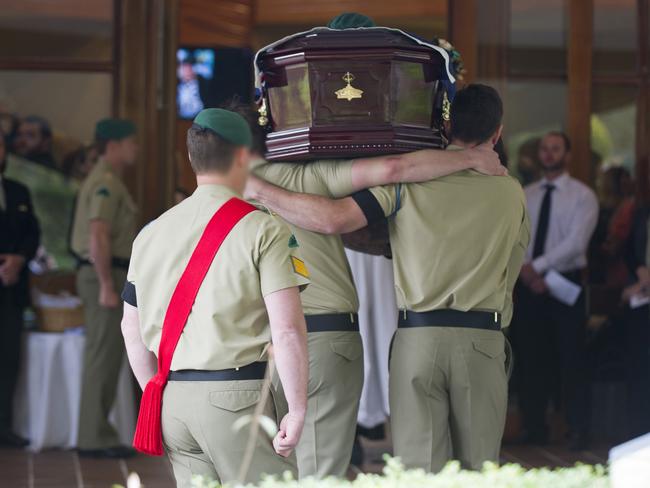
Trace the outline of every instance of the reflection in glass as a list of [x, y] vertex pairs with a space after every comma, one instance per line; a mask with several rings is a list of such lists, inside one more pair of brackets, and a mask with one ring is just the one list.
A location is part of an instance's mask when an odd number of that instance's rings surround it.
[[536, 181], [540, 176], [537, 160], [537, 144], [540, 137], [550, 130], [561, 130], [565, 127], [567, 88], [566, 82], [560, 81], [532, 80], [534, 81], [509, 81], [503, 95], [505, 112], [504, 117], [504, 137], [509, 158], [510, 171], [525, 185]]
[[566, 72], [566, 31], [566, 0], [547, 0], [543, 2], [535, 2], [527, 0], [512, 0], [510, 15], [510, 42], [508, 56], [509, 69], [511, 73], [523, 73], [527, 74], [542, 73], [557, 73], [561, 74]]
[[105, 73], [14, 71], [3, 71], [0, 80], [0, 106], [16, 112], [18, 116], [38, 115], [48, 120], [52, 129], [52, 151], [55, 169], [10, 154], [8, 161], [7, 176], [17, 180], [28, 186], [41, 227], [41, 242], [50, 259], [52, 266], [61, 269], [74, 269], [75, 261], [69, 253], [68, 238], [73, 206], [77, 185], [72, 176], [63, 172], [65, 162], [84, 145], [92, 141], [97, 120], [111, 115], [112, 99], [112, 75]]
[[433, 105], [434, 85], [437, 81], [426, 82], [424, 78], [423, 69], [421, 65], [414, 63], [397, 61], [393, 63], [393, 83], [392, 89], [396, 91], [391, 97], [394, 103], [393, 124], [407, 125], [425, 128], [431, 127]]
[[35, 0], [22, 0], [18, 1], [0, 0], [0, 57], [8, 58], [64, 58], [68, 60], [111, 61], [112, 55], [113, 0], [61, 0], [46, 2]]
[[638, 45], [638, 28], [637, 5], [636, 0], [595, 0], [594, 7], [594, 31], [593, 35], [594, 49], [593, 65], [595, 72], [635, 72], [637, 67]]
[[94, 73], [39, 71], [3, 71], [0, 77], [0, 101], [5, 102], [0, 104], [10, 107], [21, 116], [33, 114], [42, 116], [49, 120], [55, 136], [74, 139], [83, 142], [93, 141], [94, 133], [94, 125], [99, 119], [110, 115], [112, 103], [112, 75], [107, 73]]
[[312, 117], [311, 99], [309, 89], [309, 75], [307, 63], [290, 66], [286, 69], [287, 82], [281, 86], [269, 88], [269, 92], [270, 110], [273, 115], [276, 130], [287, 130], [297, 128], [307, 127], [311, 125]]
[[635, 158], [637, 103], [638, 88], [634, 85], [627, 86], [604, 84], [594, 84], [592, 98], [592, 129], [591, 144], [592, 150], [603, 166], [623, 166], [634, 174]]

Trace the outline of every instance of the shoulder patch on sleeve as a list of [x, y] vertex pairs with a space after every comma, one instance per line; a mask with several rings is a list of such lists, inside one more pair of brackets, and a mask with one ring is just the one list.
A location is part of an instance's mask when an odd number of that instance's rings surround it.
[[306, 278], [309, 278], [309, 272], [307, 267], [304, 261], [300, 259], [295, 256], [291, 256], [292, 265], [295, 273]]
[[291, 248], [298, 248], [299, 246], [299, 244], [294, 234], [292, 234], [289, 239], [288, 243], [288, 247]]

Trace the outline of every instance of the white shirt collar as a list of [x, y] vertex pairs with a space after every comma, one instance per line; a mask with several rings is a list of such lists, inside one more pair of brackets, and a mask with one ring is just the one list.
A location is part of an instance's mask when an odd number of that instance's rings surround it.
[[540, 187], [545, 188], [547, 184], [554, 186], [556, 190], [561, 190], [565, 187], [568, 182], [570, 178], [569, 173], [565, 172], [560, 176], [553, 180], [548, 180], [547, 178], [543, 178], [540, 182]]

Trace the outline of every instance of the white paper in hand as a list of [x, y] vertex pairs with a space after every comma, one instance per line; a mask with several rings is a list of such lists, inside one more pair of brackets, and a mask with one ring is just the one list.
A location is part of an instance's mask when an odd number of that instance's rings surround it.
[[580, 286], [567, 279], [559, 273], [554, 270], [550, 270], [545, 277], [545, 282], [550, 294], [559, 301], [567, 305], [572, 306], [575, 304], [579, 297], [582, 290]]

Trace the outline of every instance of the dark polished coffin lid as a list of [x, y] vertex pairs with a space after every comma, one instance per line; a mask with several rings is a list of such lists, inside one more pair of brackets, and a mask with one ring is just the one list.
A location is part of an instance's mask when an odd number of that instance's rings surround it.
[[442, 49], [422, 44], [401, 31], [385, 28], [368, 28], [344, 30], [317, 28], [271, 45], [258, 53], [255, 64], [261, 75], [263, 104], [267, 111], [269, 133], [267, 137], [267, 160], [298, 161], [327, 158], [346, 158], [413, 151], [418, 149], [445, 147], [442, 131], [442, 115], [445, 86], [443, 80], [453, 80], [449, 74], [448, 58]]

